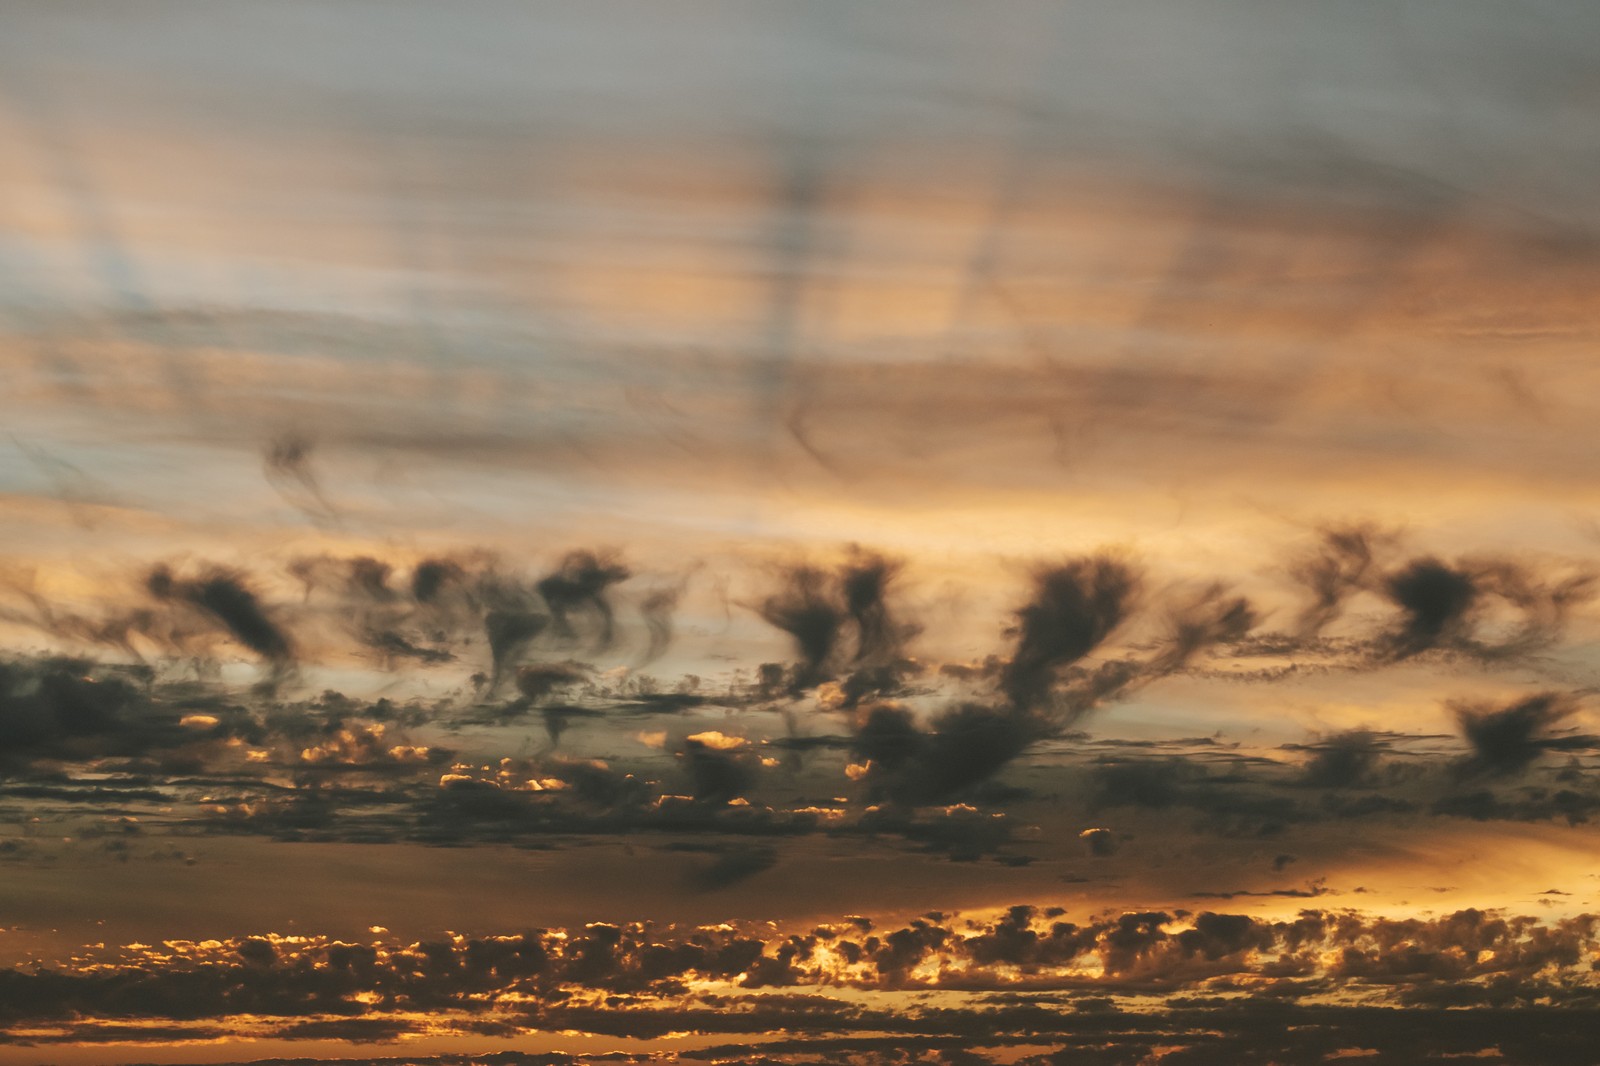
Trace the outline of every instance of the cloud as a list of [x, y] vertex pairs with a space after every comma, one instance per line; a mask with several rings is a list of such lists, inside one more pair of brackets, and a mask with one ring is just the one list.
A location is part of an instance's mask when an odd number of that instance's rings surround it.
[[1321, 788], [1348, 788], [1373, 784], [1383, 748], [1379, 739], [1367, 730], [1351, 730], [1330, 736], [1316, 743], [1304, 746], [1313, 753], [1305, 763], [1301, 780], [1306, 786]]
[[236, 641], [260, 656], [268, 669], [267, 683], [275, 684], [286, 677], [294, 664], [294, 648], [288, 633], [271, 618], [258, 597], [248, 586], [244, 574], [211, 566], [193, 578], [178, 578], [166, 564], [152, 568], [145, 585], [158, 600], [177, 600], [188, 603], [223, 626]]
[[1297, 620], [1296, 633], [1301, 638], [1315, 637], [1341, 613], [1348, 598], [1367, 587], [1378, 548], [1390, 539], [1370, 525], [1330, 526], [1322, 530], [1318, 547], [1293, 562], [1289, 569], [1290, 576], [1312, 593], [1312, 600], [1302, 610]]
[[1384, 583], [1386, 593], [1404, 614], [1400, 629], [1393, 635], [1392, 653], [1397, 658], [1405, 658], [1440, 645], [1444, 641], [1464, 635], [1470, 613], [1478, 600], [1481, 590], [1469, 571], [1448, 566], [1432, 556], [1413, 561], [1401, 570], [1387, 577]]
[[[1403, 611], [1400, 627], [1388, 636], [1388, 655], [1402, 659], [1436, 648], [1450, 648], [1487, 659], [1520, 656], [1547, 646], [1560, 636], [1569, 608], [1593, 594], [1593, 577], [1581, 572], [1558, 579], [1539, 578], [1527, 568], [1505, 560], [1488, 559], [1449, 565], [1431, 556], [1417, 559], [1385, 577], [1381, 590]], [[1488, 602], [1497, 598], [1520, 616], [1518, 625], [1487, 640], [1479, 632], [1479, 614]]]
[[488, 689], [491, 695], [498, 690], [511, 669], [526, 653], [532, 643], [550, 625], [550, 617], [529, 610], [489, 610], [484, 617], [484, 631], [491, 654], [493, 671]]
[[20, 660], [0, 661], [0, 759], [10, 760], [44, 754], [66, 755], [101, 751], [107, 741], [116, 740], [139, 727], [138, 714], [147, 704], [146, 688], [126, 672], [97, 669], [86, 661], [67, 659]]
[[1017, 611], [1016, 649], [1011, 659], [993, 671], [1004, 702], [990, 705], [967, 700], [936, 715], [926, 730], [916, 729], [907, 711], [885, 702], [857, 709], [854, 753], [864, 760], [875, 794], [915, 805], [941, 802], [987, 780], [1041, 739], [1056, 735], [1106, 700], [1123, 696], [1139, 686], [1180, 671], [1212, 646], [1242, 639], [1256, 623], [1256, 615], [1246, 598], [1231, 595], [1216, 582], [1168, 606], [1163, 634], [1147, 658], [1108, 660], [1090, 668], [1079, 662], [1103, 645], [1129, 617], [1142, 583], [1124, 562], [1096, 555], [1035, 572], [1032, 599]]
[[778, 862], [779, 856], [777, 849], [767, 846], [755, 846], [741, 844], [719, 849], [714, 859], [708, 864], [696, 866], [690, 874], [690, 885], [702, 891], [713, 891], [731, 887], [771, 868]]
[[847, 613], [836, 601], [828, 575], [815, 568], [801, 566], [786, 572], [785, 588], [762, 602], [758, 610], [764, 620], [791, 636], [801, 657], [801, 663], [792, 683], [793, 691], [800, 692], [828, 679], [828, 665], [834, 657]]
[[856, 650], [852, 663], [859, 665], [887, 665], [898, 659], [906, 642], [919, 632], [919, 626], [899, 622], [893, 615], [888, 600], [889, 590], [903, 568], [903, 561], [855, 548], [849, 561], [840, 569], [839, 582], [845, 609], [854, 624], [856, 633]]
[[[854, 546], [847, 561], [832, 573], [814, 566], [796, 566], [783, 571], [783, 587], [756, 607], [763, 620], [792, 636], [801, 660], [789, 684], [794, 695], [831, 679], [844, 664], [857, 668], [852, 675], [859, 691], [896, 684], [893, 672], [910, 672], [915, 668], [901, 658], [905, 644], [920, 631], [918, 626], [898, 620], [889, 604], [889, 594], [901, 570], [902, 562]], [[848, 657], [842, 641], [853, 632], [855, 649]]]
[[[595, 921], [581, 927], [357, 943], [306, 933], [92, 948], [64, 963], [0, 970], [0, 1024], [8, 1031], [57, 1031], [93, 1043], [115, 1024], [148, 1026], [162, 1038], [215, 1039], [220, 1034], [385, 1041], [410, 1033], [514, 1035], [553, 1030], [644, 1039], [675, 1032], [745, 1034], [752, 1042], [738, 1058], [869, 1046], [826, 1041], [895, 1038], [887, 1047], [1001, 1048], [1020, 1045], [1060, 1046], [1068, 1061], [1080, 1061], [1079, 1049], [1099, 1049], [1093, 1061], [1144, 1062], [1154, 1046], [1183, 1061], [1248, 1061], [1263, 1049], [1277, 1061], [1314, 1061], [1348, 1047], [1395, 1049], [1461, 1052], [1512, 1046], [1515, 1061], [1587, 1062], [1560, 1049], [1581, 1047], [1600, 1000], [1589, 959], [1600, 946], [1594, 915], [1546, 919], [1467, 908], [1429, 917], [1395, 918], [1349, 910], [1305, 909], [1278, 919], [1223, 912], [1128, 911], [1071, 920], [1061, 908], [1018, 904], [982, 916], [933, 912], [888, 926], [858, 918], [816, 924], [803, 931], [752, 922], [693, 927]], [[937, 990], [939, 1005], [923, 1007], [885, 996]], [[735, 876], [765, 867], [766, 853], [728, 863]], [[830, 987], [873, 991], [871, 999], [819, 994]], [[1549, 1032], [1549, 1022], [1560, 1036], [1527, 1040], [1515, 1034]], [[807, 1037], [773, 1042], [773, 1031]], [[1322, 1003], [1336, 991], [1344, 1005]]]
[[438, 619], [426, 617], [429, 613], [391, 585], [395, 567], [389, 562], [369, 556], [338, 557], [323, 555], [296, 557], [286, 568], [305, 588], [305, 606], [313, 607], [313, 597], [333, 596], [332, 608], [342, 629], [362, 645], [376, 654], [383, 665], [392, 671], [400, 661], [436, 664], [455, 660], [455, 652], [446, 646], [451, 635], [437, 624]]
[[1099, 858], [1108, 857], [1115, 854], [1118, 849], [1118, 842], [1114, 832], [1108, 828], [1096, 827], [1081, 831], [1078, 835], [1084, 843], [1089, 854], [1093, 857]]
[[607, 595], [607, 589], [631, 577], [631, 571], [616, 560], [591, 551], [581, 550], [568, 553], [558, 569], [540, 580], [536, 585], [552, 616], [554, 633], [565, 640], [576, 636], [572, 623], [574, 614], [587, 613], [597, 621], [595, 644], [598, 651], [609, 648], [614, 639], [614, 612]]
[[1139, 575], [1124, 562], [1101, 556], [1076, 560], [1055, 568], [1041, 569], [1034, 574], [1034, 597], [1018, 611], [1018, 647], [1002, 674], [999, 685], [1013, 707], [1020, 710], [1044, 706], [1059, 669], [1076, 662], [1099, 646], [1127, 619], [1140, 588]]
[[1463, 737], [1471, 747], [1471, 757], [1460, 767], [1464, 776], [1509, 776], [1522, 771], [1548, 751], [1600, 748], [1600, 738], [1557, 733], [1558, 727], [1576, 712], [1577, 704], [1573, 697], [1547, 691], [1500, 708], [1458, 702], [1452, 708]]
[[635, 663], [635, 667], [642, 667], [660, 658], [672, 644], [674, 633], [674, 614], [687, 585], [687, 577], [679, 584], [651, 589], [640, 601], [639, 610], [647, 630], [647, 645]]
[[714, 805], [726, 804], [742, 798], [754, 787], [759, 770], [759, 760], [743, 743], [731, 744], [721, 733], [710, 732], [685, 738], [678, 753], [691, 782], [691, 792], [696, 801]]
[[1166, 676], [1183, 669], [1199, 654], [1217, 645], [1242, 640], [1257, 623], [1256, 613], [1247, 599], [1241, 596], [1232, 596], [1222, 583], [1214, 583], [1190, 599], [1169, 608], [1164, 643], [1156, 655], [1146, 664], [1144, 672], [1153, 677]]
[[267, 480], [285, 500], [319, 525], [338, 523], [339, 516], [324, 494], [312, 464], [316, 443], [313, 438], [299, 433], [283, 433], [269, 443], [263, 452], [263, 467]]
[[411, 581], [411, 594], [419, 604], [434, 604], [449, 586], [459, 586], [465, 582], [466, 574], [462, 566], [454, 560], [434, 558], [419, 561], [413, 569]]
[[891, 800], [917, 805], [941, 802], [986, 780], [1024, 752], [1031, 743], [1049, 734], [1041, 720], [1006, 707], [996, 707], [975, 703], [960, 703], [936, 715], [927, 731], [907, 735], [893, 711], [876, 708], [866, 719], [873, 731], [863, 745], [858, 736], [857, 752], [865, 756], [870, 750], [887, 756], [886, 762], [873, 762], [873, 785]]
[[582, 681], [589, 672], [582, 664], [567, 662], [532, 664], [519, 668], [516, 675], [516, 688], [527, 702], [535, 703], [557, 690]]

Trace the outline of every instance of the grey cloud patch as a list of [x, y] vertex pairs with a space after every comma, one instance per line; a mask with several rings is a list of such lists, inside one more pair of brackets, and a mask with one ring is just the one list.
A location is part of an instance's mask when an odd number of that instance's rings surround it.
[[1298, 616], [1293, 637], [1284, 642], [1285, 650], [1311, 646], [1326, 627], [1341, 615], [1348, 600], [1361, 592], [1372, 593], [1399, 611], [1398, 623], [1369, 643], [1379, 661], [1402, 661], [1435, 650], [1453, 651], [1485, 659], [1513, 658], [1543, 649], [1559, 639], [1571, 608], [1593, 595], [1594, 577], [1586, 568], [1562, 574], [1540, 573], [1544, 567], [1495, 557], [1464, 558], [1453, 563], [1425, 554], [1394, 564], [1385, 559], [1400, 538], [1368, 524], [1324, 528], [1318, 547], [1289, 562], [1288, 575], [1312, 595]]
[[516, 676], [516, 688], [529, 703], [537, 702], [558, 689], [580, 682], [587, 676], [589, 670], [581, 664], [569, 662], [536, 664], [520, 667]]
[[1097, 827], [1084, 830], [1078, 835], [1083, 841], [1089, 854], [1093, 857], [1100, 858], [1112, 856], [1117, 852], [1119, 843], [1114, 832], [1107, 828]]
[[1340, 615], [1347, 599], [1367, 586], [1379, 546], [1389, 539], [1369, 526], [1338, 526], [1322, 529], [1318, 547], [1292, 562], [1289, 569], [1290, 576], [1310, 592], [1313, 598], [1301, 611], [1296, 623], [1296, 634], [1302, 638], [1315, 637]]
[[339, 515], [325, 495], [311, 462], [317, 442], [311, 437], [294, 431], [277, 436], [266, 447], [263, 454], [263, 469], [268, 481], [286, 501], [319, 525], [338, 524]]
[[690, 886], [702, 891], [714, 891], [728, 888], [745, 881], [775, 866], [780, 858], [777, 849], [767, 846], [740, 845], [719, 847], [710, 861], [693, 867], [689, 875]]
[[494, 609], [484, 615], [483, 626], [492, 661], [492, 671], [488, 687], [490, 696], [499, 691], [504, 680], [529, 649], [532, 643], [550, 624], [550, 618], [544, 614], [526, 610]]
[[304, 586], [304, 606], [321, 607], [321, 596], [332, 596], [339, 625], [346, 633], [376, 656], [381, 665], [392, 671], [405, 660], [428, 665], [453, 661], [457, 654], [448, 646], [450, 634], [401, 591], [392, 586], [395, 567], [389, 562], [368, 556], [336, 557], [326, 555], [295, 558], [285, 569]]
[[1147, 665], [1146, 672], [1155, 676], [1165, 676], [1183, 669], [1199, 654], [1219, 644], [1239, 641], [1257, 624], [1257, 616], [1247, 598], [1230, 595], [1224, 585], [1216, 582], [1187, 602], [1178, 604], [1169, 611], [1165, 646]]
[[647, 645], [635, 662], [636, 667], [645, 666], [660, 658], [671, 646], [674, 636], [674, 616], [689, 581], [686, 575], [682, 580], [672, 585], [660, 586], [649, 590], [639, 602], [639, 610], [647, 630]]
[[412, 597], [420, 604], [433, 604], [448, 586], [462, 584], [466, 578], [465, 570], [457, 561], [447, 559], [429, 558], [421, 561], [414, 567], [410, 585]]

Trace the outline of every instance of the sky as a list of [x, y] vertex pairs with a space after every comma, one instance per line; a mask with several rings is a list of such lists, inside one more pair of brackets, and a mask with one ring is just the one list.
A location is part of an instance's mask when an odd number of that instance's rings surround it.
[[806, 3], [3, 2], [0, 17], [0, 1066], [280, 1062], [1121, 1064], [1367, 1062], [1588, 1063], [1600, 1004], [1600, 499], [1595, 297], [1600, 276], [1600, 8], [1581, 2]]

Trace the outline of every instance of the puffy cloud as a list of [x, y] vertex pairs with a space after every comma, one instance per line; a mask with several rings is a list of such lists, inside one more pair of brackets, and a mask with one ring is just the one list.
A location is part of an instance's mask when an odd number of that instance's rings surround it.
[[[383, 1041], [405, 1033], [518, 1033], [552, 1029], [638, 1038], [680, 1032], [744, 1034], [770, 1052], [789, 1047], [767, 1032], [935, 1035], [975, 1048], [1076, 1040], [1126, 1051], [1131, 1064], [1157, 1044], [1188, 1060], [1223, 1052], [1214, 1031], [1239, 1035], [1240, 1047], [1309, 1048], [1274, 1030], [1290, 1019], [1309, 1027], [1320, 1048], [1390, 1046], [1393, 1025], [1407, 1035], [1394, 1047], [1433, 1047], [1413, 1025], [1440, 1023], [1429, 1007], [1473, 1005], [1447, 1047], [1475, 1051], [1506, 1042], [1543, 1004], [1588, 1020], [1600, 1006], [1600, 989], [1590, 964], [1600, 947], [1593, 915], [1547, 920], [1468, 908], [1425, 919], [1310, 909], [1277, 920], [1225, 912], [1130, 911], [1071, 921], [1061, 909], [1016, 904], [988, 917], [933, 912], [887, 928], [859, 917], [797, 930], [733, 923], [696, 927], [594, 921], [580, 928], [358, 943], [307, 934], [93, 948], [61, 965], [0, 970], [0, 1025], [93, 1043], [107, 1026], [126, 1025], [125, 1039], [215, 1038], [222, 1033]], [[893, 994], [940, 990], [940, 1005], [930, 1011], [888, 999], [880, 1010], [810, 993], [840, 986]], [[716, 860], [699, 878], [708, 890], [761, 871], [770, 856], [760, 852], [747, 859]], [[1554, 1061], [1567, 1062], [1558, 1039], [1530, 1042], [1528, 1061], [1550, 1061], [1530, 1049], [1555, 1048]], [[1335, 988], [1349, 1007], [1320, 1003]], [[1491, 1011], [1517, 1007], [1515, 1018]]]

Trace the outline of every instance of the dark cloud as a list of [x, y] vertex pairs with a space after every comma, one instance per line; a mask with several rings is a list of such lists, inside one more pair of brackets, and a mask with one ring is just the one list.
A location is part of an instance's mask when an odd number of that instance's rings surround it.
[[359, 638], [364, 645], [376, 652], [385, 666], [393, 670], [400, 660], [410, 660], [421, 663], [436, 664], [454, 661], [456, 657], [455, 653], [445, 648], [425, 646], [414, 643], [399, 631], [387, 628], [370, 627], [360, 631]]
[[516, 675], [516, 687], [525, 699], [531, 702], [537, 702], [556, 690], [583, 681], [589, 670], [580, 663], [567, 662], [535, 664], [520, 667]]
[[1054, 712], [1068, 725], [1109, 701], [1127, 698], [1143, 686], [1186, 669], [1198, 656], [1219, 645], [1242, 641], [1257, 622], [1255, 611], [1245, 597], [1230, 595], [1222, 584], [1213, 584], [1196, 595], [1181, 599], [1167, 608], [1164, 630], [1145, 659], [1128, 658], [1104, 661], [1093, 667], [1070, 666], [1063, 671], [1053, 695]]
[[1489, 560], [1477, 564], [1476, 574], [1479, 585], [1487, 595], [1497, 597], [1521, 616], [1510, 630], [1488, 640], [1480, 638], [1469, 649], [1488, 659], [1518, 656], [1547, 647], [1561, 637], [1571, 607], [1592, 598], [1595, 586], [1594, 576], [1585, 570], [1558, 576], [1538, 575], [1532, 568], [1501, 560]]
[[942, 802], [986, 781], [1041, 739], [1057, 735], [1093, 708], [1150, 681], [1179, 672], [1210, 647], [1244, 638], [1257, 619], [1248, 601], [1216, 583], [1168, 608], [1164, 633], [1147, 658], [1110, 660], [1089, 668], [1078, 663], [1103, 644], [1129, 616], [1141, 582], [1127, 565], [1106, 557], [1090, 557], [1036, 572], [1032, 599], [1018, 611], [1017, 648], [1011, 660], [999, 669], [997, 683], [1006, 702], [996, 705], [964, 701], [935, 717], [927, 730], [917, 730], [906, 711], [882, 703], [857, 714], [856, 754], [868, 760], [869, 778], [877, 795], [912, 804]]
[[344, 561], [344, 581], [352, 593], [378, 603], [392, 602], [398, 595], [389, 585], [393, 570], [392, 564], [369, 556], [355, 556]]
[[1330, 736], [1305, 747], [1313, 753], [1305, 764], [1301, 780], [1309, 787], [1328, 788], [1348, 788], [1373, 784], [1383, 748], [1381, 741], [1368, 730], [1352, 730]]
[[1090, 855], [1097, 858], [1108, 857], [1115, 854], [1118, 849], [1118, 842], [1115, 834], [1112, 830], [1100, 827], [1083, 830], [1079, 835]]
[[1229, 595], [1225, 585], [1213, 584], [1196, 596], [1169, 609], [1164, 645], [1145, 667], [1145, 674], [1154, 677], [1166, 676], [1183, 669], [1198, 655], [1220, 644], [1238, 642], [1257, 624], [1257, 615], [1246, 597]]
[[764, 620], [791, 636], [802, 659], [791, 686], [797, 692], [812, 687], [829, 677], [828, 665], [835, 655], [847, 612], [837, 600], [828, 575], [813, 567], [796, 567], [785, 574], [785, 588], [762, 602], [758, 610]]
[[146, 689], [122, 673], [98, 669], [84, 659], [0, 660], [0, 758], [7, 759], [44, 754], [68, 755], [74, 751], [98, 751], [98, 742], [132, 729], [134, 712], [147, 703]]
[[608, 648], [614, 640], [614, 613], [607, 594], [608, 588], [629, 578], [631, 571], [619, 562], [591, 551], [580, 550], [569, 553], [556, 571], [539, 580], [536, 587], [551, 612], [554, 634], [566, 640], [577, 635], [572, 623], [575, 615], [586, 614], [596, 620], [595, 647], [601, 650]]
[[877, 725], [877, 731], [868, 739], [872, 749], [900, 760], [893, 765], [883, 763], [873, 783], [890, 799], [915, 805], [942, 802], [985, 781], [1023, 753], [1035, 741], [1049, 734], [1041, 719], [1006, 708], [973, 703], [961, 703], [946, 710], [933, 719], [931, 727], [910, 744], [885, 715], [868, 717], [867, 726]]
[[1092, 775], [1094, 785], [1091, 800], [1094, 807], [1112, 807], [1131, 806], [1163, 809], [1178, 804], [1188, 794], [1188, 786], [1204, 772], [1182, 759], [1109, 760], [1095, 768]]
[[1207, 911], [1194, 916], [1193, 927], [1177, 934], [1177, 941], [1183, 951], [1214, 961], [1250, 950], [1269, 951], [1275, 947], [1277, 939], [1276, 931], [1266, 923], [1242, 914], [1219, 914]]
[[691, 791], [695, 801], [712, 804], [725, 804], [743, 797], [754, 788], [759, 770], [759, 759], [743, 745], [730, 748], [720, 747], [721, 734], [710, 736], [692, 736], [685, 739], [679, 753], [691, 784]]
[[493, 672], [489, 680], [490, 695], [497, 692], [508, 673], [526, 653], [532, 643], [550, 625], [550, 618], [546, 614], [517, 610], [491, 610], [484, 615], [484, 630], [491, 656]]
[[1289, 653], [1312, 646], [1319, 633], [1340, 614], [1350, 597], [1367, 590], [1389, 602], [1400, 611], [1399, 624], [1374, 642], [1381, 658], [1397, 661], [1440, 648], [1489, 659], [1520, 656], [1547, 646], [1559, 638], [1571, 607], [1593, 595], [1594, 576], [1582, 570], [1558, 576], [1540, 573], [1540, 567], [1498, 558], [1472, 558], [1450, 563], [1433, 556], [1419, 556], [1391, 567], [1382, 558], [1399, 538], [1368, 525], [1325, 528], [1317, 548], [1291, 563], [1288, 574], [1311, 593], [1312, 598], [1297, 619], [1295, 637], [1283, 640], [1280, 652]]
[[268, 668], [270, 682], [281, 681], [293, 666], [294, 652], [290, 636], [269, 615], [243, 574], [218, 567], [207, 568], [194, 578], [179, 578], [164, 563], [152, 569], [147, 578], [147, 589], [159, 600], [182, 600], [223, 625], [236, 641], [260, 656]]
[[1471, 757], [1460, 767], [1464, 775], [1505, 776], [1521, 772], [1546, 752], [1600, 747], [1600, 738], [1559, 733], [1559, 727], [1577, 711], [1577, 703], [1571, 696], [1546, 691], [1498, 709], [1479, 705], [1457, 704], [1452, 708], [1463, 737], [1471, 747]]
[[150, 646], [141, 647], [141, 639], [163, 650], [174, 651], [187, 648], [190, 635], [171, 616], [172, 612], [155, 610], [143, 606], [114, 608], [102, 617], [90, 617], [58, 606], [34, 589], [32, 578], [11, 576], [7, 582], [8, 590], [22, 601], [23, 607], [0, 607], [0, 619], [20, 624], [61, 640], [75, 644], [111, 649], [133, 660], [143, 661]]
[[[487, 643], [490, 659], [489, 690], [496, 694], [537, 641], [590, 639], [598, 651], [615, 642], [615, 612], [608, 591], [630, 575], [627, 568], [608, 556], [587, 550], [568, 553], [556, 570], [535, 581], [525, 580], [488, 552], [469, 553], [457, 558], [433, 557], [416, 562], [406, 582], [397, 581], [393, 563], [371, 557], [303, 557], [291, 563], [288, 571], [305, 585], [307, 606], [333, 613], [339, 626], [392, 668], [399, 662], [440, 663], [458, 659], [476, 639]], [[641, 606], [655, 655], [670, 641], [671, 615], [678, 591], [657, 589]]]
[[[1447, 648], [1490, 659], [1518, 656], [1546, 647], [1559, 637], [1571, 607], [1593, 595], [1593, 577], [1585, 572], [1558, 578], [1541, 577], [1527, 567], [1503, 560], [1479, 560], [1450, 566], [1431, 556], [1414, 560], [1385, 579], [1382, 590], [1403, 611], [1401, 626], [1388, 637], [1388, 653], [1394, 658], [1405, 658], [1436, 648]], [[1494, 600], [1504, 604], [1519, 617], [1516, 623], [1484, 636], [1480, 617]]]
[[430, 558], [417, 563], [413, 569], [410, 587], [412, 597], [420, 604], [431, 604], [437, 601], [441, 594], [450, 586], [459, 586], [464, 583], [466, 575], [462, 566], [453, 560]]
[[1563, 821], [1570, 826], [1588, 823], [1600, 813], [1600, 797], [1593, 790], [1581, 791], [1575, 788], [1524, 787], [1498, 792], [1486, 788], [1447, 794], [1435, 800], [1428, 809], [1435, 815], [1469, 819], [1474, 821], [1527, 822]]
[[855, 625], [856, 639], [855, 664], [878, 665], [888, 664], [898, 659], [906, 642], [919, 632], [919, 627], [898, 621], [890, 610], [888, 595], [904, 564], [879, 554], [856, 549], [850, 561], [840, 570], [839, 583], [846, 612]]
[[1469, 571], [1449, 566], [1432, 557], [1415, 560], [1385, 580], [1383, 589], [1404, 615], [1400, 628], [1392, 637], [1392, 654], [1398, 658], [1408, 657], [1465, 634], [1470, 614], [1480, 596], [1478, 583]]
[[636, 775], [595, 760], [579, 760], [569, 759], [542, 763], [540, 768], [566, 785], [576, 799], [584, 803], [607, 809], [631, 807], [645, 803], [653, 794], [649, 784]]
[[[1598, 920], [1589, 914], [1549, 921], [1469, 908], [1422, 919], [1311, 909], [1277, 920], [1236, 913], [1132, 911], [1074, 923], [1059, 909], [1016, 904], [983, 921], [934, 911], [894, 926], [847, 919], [795, 932], [760, 923], [689, 927], [593, 922], [581, 928], [357, 944], [306, 934], [115, 949], [63, 964], [0, 970], [0, 1031], [61, 1029], [87, 1042], [118, 1020], [135, 1020], [163, 1034], [213, 1035], [244, 1016], [270, 1034], [385, 1040], [413, 1032], [509, 1035], [556, 1030], [649, 1040], [673, 1032], [747, 1034], [752, 1044], [722, 1049], [710, 1061], [817, 1061], [818, 1052], [1059, 1046], [1062, 1052], [1005, 1061], [1139, 1063], [1156, 1050], [1181, 1062], [1327, 1061], [1350, 1049], [1393, 1049], [1397, 1063], [1498, 1048], [1502, 1062], [1588, 1063], [1586, 1038], [1600, 1002], [1588, 978]], [[828, 988], [941, 993], [939, 1005], [917, 1009], [819, 993]], [[1339, 988], [1362, 1007], [1318, 1003]], [[736, 864], [743, 870], [763, 864], [761, 854]], [[531, 1062], [508, 1051], [494, 1060]], [[763, 1056], [808, 1053], [800, 1060]]]
[[403, 661], [432, 664], [454, 661], [456, 653], [446, 644], [453, 635], [439, 628], [436, 618], [424, 619], [422, 611], [390, 583], [395, 572], [392, 564], [370, 556], [338, 557], [324, 555], [296, 558], [287, 568], [305, 587], [305, 605], [314, 608], [313, 597], [331, 596], [339, 627], [374, 654], [385, 667], [392, 670]]
[[[568, 662], [535, 664], [523, 666], [517, 671], [516, 686], [521, 696], [498, 716], [503, 719], [519, 715], [538, 704], [553, 693], [584, 681], [590, 672], [583, 664]], [[562, 735], [575, 718], [601, 717], [601, 712], [588, 708], [563, 705], [542, 707], [540, 711], [552, 749], [559, 744]]]
[[910, 659], [898, 659], [878, 665], [863, 666], [848, 673], [839, 683], [840, 707], [846, 710], [853, 710], [867, 700], [882, 700], [909, 695], [907, 682], [923, 672], [922, 665]]
[[851, 742], [851, 750], [854, 755], [871, 763], [883, 773], [896, 774], [921, 752], [926, 742], [925, 734], [918, 728], [911, 712], [906, 708], [889, 704], [879, 704], [866, 709], [860, 716], [860, 723]]
[[[920, 629], [915, 625], [897, 620], [888, 597], [903, 564], [879, 554], [855, 548], [847, 562], [834, 573], [812, 566], [798, 566], [783, 572], [784, 587], [761, 603], [757, 609], [763, 620], [792, 636], [801, 660], [789, 682], [792, 693], [799, 693], [833, 677], [846, 662], [855, 667], [862, 690], [883, 680], [885, 686], [894, 684], [880, 671], [897, 669], [905, 645]], [[846, 652], [843, 640], [853, 631], [854, 654]]]
[[1139, 577], [1126, 563], [1106, 557], [1092, 557], [1036, 572], [1033, 599], [1018, 611], [1018, 646], [1000, 681], [1001, 689], [1015, 709], [1039, 708], [1045, 704], [1060, 669], [1077, 662], [1107, 639], [1127, 619], [1139, 589]]

